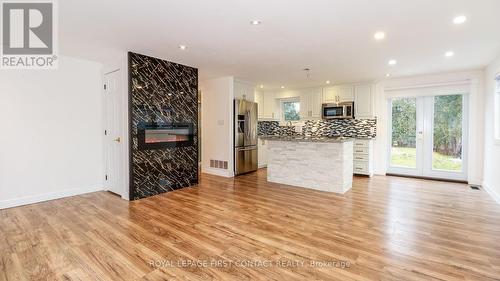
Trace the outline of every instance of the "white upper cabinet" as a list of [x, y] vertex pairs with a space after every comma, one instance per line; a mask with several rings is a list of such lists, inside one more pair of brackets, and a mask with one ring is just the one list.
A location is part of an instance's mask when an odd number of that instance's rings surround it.
[[255, 100], [255, 89], [254, 85], [250, 83], [237, 80], [234, 80], [234, 97], [237, 99], [243, 99], [248, 100], [250, 101]]
[[258, 105], [258, 119], [263, 118], [263, 111], [264, 107], [263, 96], [264, 93], [261, 91], [255, 91], [255, 101]]
[[308, 89], [302, 89], [300, 92], [300, 113], [301, 119], [312, 119], [321, 117], [322, 93], [322, 88], [310, 88]]
[[310, 112], [310, 103], [311, 105], [310, 91], [306, 90], [302, 91], [301, 91], [299, 98], [300, 98], [300, 118], [303, 119], [307, 119], [311, 116], [309, 116]]
[[337, 87], [329, 87], [327, 88], [323, 88], [323, 103], [332, 103], [336, 102], [338, 94], [337, 93]]
[[338, 86], [338, 95], [339, 101], [337, 102], [347, 102], [354, 101], [354, 87], [352, 86]]
[[365, 85], [356, 85], [354, 88], [354, 93], [355, 97], [354, 101], [355, 111], [355, 118], [373, 118], [373, 86], [369, 84]]
[[372, 84], [351, 84], [349, 85], [340, 85], [322, 88], [320, 87], [276, 92], [259, 90], [255, 91], [255, 100], [258, 104], [258, 118], [265, 120], [278, 120], [281, 118], [280, 113], [280, 103], [283, 99], [298, 98], [300, 101], [300, 115], [301, 119], [318, 119], [322, 117], [322, 103], [350, 102], [354, 101], [355, 111], [355, 118], [374, 118], [373, 102], [374, 94], [374, 89]]
[[261, 91], [255, 91], [255, 101], [258, 105], [258, 119], [271, 119], [269, 120], [279, 119], [279, 114], [277, 114], [277, 101], [275, 97], [275, 93], [273, 92], [259, 90]]
[[323, 103], [332, 103], [345, 102], [354, 101], [354, 87], [350, 85], [341, 85], [339, 86], [327, 87], [323, 89]]
[[323, 97], [322, 92], [322, 88], [313, 88], [310, 97], [309, 109], [311, 113], [310, 112], [310, 117], [315, 118], [321, 118], [322, 103]]
[[261, 118], [266, 119], [279, 119], [279, 115], [277, 109], [277, 101], [275, 97], [275, 93], [274, 92], [264, 91], [262, 101], [263, 99], [263, 102]]

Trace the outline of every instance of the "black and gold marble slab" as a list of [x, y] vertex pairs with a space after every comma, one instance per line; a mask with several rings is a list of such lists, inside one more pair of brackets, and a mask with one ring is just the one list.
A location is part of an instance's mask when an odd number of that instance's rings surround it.
[[[135, 200], [198, 184], [198, 70], [195, 68], [135, 53], [129, 52], [128, 57], [129, 84], [130, 160], [130, 199]], [[170, 124], [183, 123], [192, 124], [193, 132], [193, 144], [188, 146], [170, 147], [155, 149], [140, 149], [138, 145], [138, 126], [145, 124]]]

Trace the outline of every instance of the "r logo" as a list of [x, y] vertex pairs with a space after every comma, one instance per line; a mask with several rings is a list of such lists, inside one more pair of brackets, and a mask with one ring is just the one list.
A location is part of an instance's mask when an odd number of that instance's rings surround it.
[[39, 2], [29, 3], [15, 3], [10, 2], [6, 3], [2, 3], [2, 9], [3, 13], [2, 17], [3, 21], [2, 31], [3, 37], [3, 55], [49, 55], [53, 54], [53, 3], [43, 3]]

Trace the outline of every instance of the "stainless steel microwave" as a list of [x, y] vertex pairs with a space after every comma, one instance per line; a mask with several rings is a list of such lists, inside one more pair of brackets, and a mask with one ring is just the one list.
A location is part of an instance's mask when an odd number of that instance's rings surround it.
[[354, 103], [352, 102], [344, 102], [340, 103], [335, 103], [323, 104], [322, 107], [322, 115], [323, 119], [350, 119], [354, 118]]

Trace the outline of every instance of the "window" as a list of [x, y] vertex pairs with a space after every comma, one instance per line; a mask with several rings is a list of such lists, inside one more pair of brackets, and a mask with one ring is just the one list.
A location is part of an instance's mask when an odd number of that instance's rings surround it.
[[285, 121], [296, 121], [300, 120], [300, 101], [297, 99], [288, 99], [282, 101], [282, 105], [283, 119]]
[[500, 73], [495, 77], [496, 82], [495, 95], [494, 101], [495, 105], [495, 119], [494, 123], [495, 129], [495, 140], [496, 144], [500, 145]]

